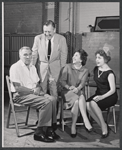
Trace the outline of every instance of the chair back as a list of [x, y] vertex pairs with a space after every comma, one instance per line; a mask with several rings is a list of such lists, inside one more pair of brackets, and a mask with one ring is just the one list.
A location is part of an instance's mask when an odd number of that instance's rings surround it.
[[6, 74], [6, 79], [8, 91], [10, 100], [11, 105], [13, 106], [14, 105], [13, 102], [11, 89], [11, 84], [10, 77], [7, 75]]

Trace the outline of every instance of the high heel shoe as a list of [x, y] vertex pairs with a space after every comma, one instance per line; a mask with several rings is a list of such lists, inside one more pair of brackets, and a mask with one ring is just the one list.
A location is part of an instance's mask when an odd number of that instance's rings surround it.
[[106, 134], [102, 134], [101, 138], [104, 139], [102, 138], [107, 138], [109, 134], [109, 127], [107, 123], [107, 133]]
[[77, 132], [74, 134], [71, 133], [71, 137], [74, 138], [77, 136]]
[[93, 131], [93, 128], [87, 129], [84, 124], [85, 130], [89, 133]]
[[101, 138], [104, 139], [102, 138], [107, 138], [109, 134], [109, 132], [105, 133], [107, 134], [102, 134]]

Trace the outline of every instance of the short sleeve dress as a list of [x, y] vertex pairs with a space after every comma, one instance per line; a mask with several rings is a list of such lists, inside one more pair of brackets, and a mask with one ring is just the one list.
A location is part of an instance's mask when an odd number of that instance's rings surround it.
[[[96, 82], [97, 88], [96, 93], [87, 100], [87, 102], [92, 101], [95, 96], [98, 95], [102, 95], [106, 93], [110, 90], [110, 88], [108, 80], [108, 76], [110, 73], [114, 74], [115, 77], [115, 75], [113, 71], [111, 70], [104, 71], [98, 79], [98, 69], [97, 65], [94, 69], [94, 81]], [[101, 100], [97, 102], [96, 102], [100, 108], [101, 110], [105, 110], [107, 108], [112, 106], [116, 104], [118, 99], [117, 92], [116, 90], [115, 93], [106, 98]]]
[[[63, 88], [62, 92], [61, 90], [62, 96], [63, 98], [65, 103], [66, 109], [67, 109], [71, 108], [76, 100], [78, 100], [78, 97], [82, 94], [84, 94], [84, 90], [85, 82], [87, 81], [88, 77], [88, 73], [89, 73], [88, 69], [84, 66], [82, 66], [79, 70], [75, 68], [73, 64], [72, 63], [70, 64], [66, 64], [66, 65], [63, 70], [62, 73], [61, 77], [60, 78], [60, 83]], [[80, 89], [78, 93], [79, 94], [72, 93], [64, 87], [67, 86], [65, 85], [72, 86], [72, 85], [79, 88]]]

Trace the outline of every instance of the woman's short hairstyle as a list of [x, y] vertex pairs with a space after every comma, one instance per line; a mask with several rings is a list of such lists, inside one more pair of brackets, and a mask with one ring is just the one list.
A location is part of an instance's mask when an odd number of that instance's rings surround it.
[[95, 56], [98, 54], [103, 57], [106, 61], [107, 64], [111, 59], [110, 52], [109, 53], [103, 50], [104, 49], [99, 49], [101, 50], [97, 50], [95, 53]]
[[83, 61], [81, 63], [83, 67], [86, 63], [88, 54], [87, 54], [85, 50], [81, 49], [80, 49], [75, 52], [78, 52], [80, 55], [80, 59]]

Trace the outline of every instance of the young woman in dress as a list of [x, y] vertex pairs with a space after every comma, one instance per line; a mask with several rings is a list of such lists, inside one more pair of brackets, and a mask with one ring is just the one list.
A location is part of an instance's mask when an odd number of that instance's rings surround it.
[[111, 106], [115, 105], [117, 101], [117, 96], [115, 80], [115, 75], [111, 68], [109, 67], [108, 62], [111, 60], [109, 48], [105, 47], [101, 50], [99, 50], [95, 53], [96, 59], [96, 66], [94, 69], [94, 79], [96, 83], [97, 87], [97, 89], [95, 95], [91, 96], [87, 101], [87, 108], [89, 112], [89, 113], [96, 122], [98, 123], [102, 130], [102, 138], [106, 138], [108, 136], [109, 132], [107, 123], [104, 120], [102, 113], [102, 111]]
[[89, 74], [88, 70], [85, 66], [87, 59], [87, 53], [83, 50], [79, 50], [75, 52], [72, 59], [72, 63], [66, 65], [63, 70], [62, 73], [60, 80], [60, 83], [63, 88], [62, 92], [63, 98], [65, 102], [66, 109], [71, 109], [72, 117], [71, 133], [71, 137], [75, 138], [77, 134], [76, 129], [76, 123], [78, 115], [79, 110], [80, 108], [81, 115], [82, 115], [86, 130], [89, 132], [93, 131], [92, 130], [92, 127], [88, 119], [86, 111], [86, 103], [84, 90], [85, 84], [88, 78], [88, 74]]

